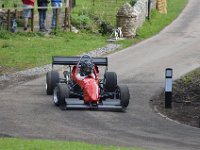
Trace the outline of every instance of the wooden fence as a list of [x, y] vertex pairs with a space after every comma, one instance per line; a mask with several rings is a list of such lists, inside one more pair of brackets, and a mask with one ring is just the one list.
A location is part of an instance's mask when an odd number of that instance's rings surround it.
[[[14, 21], [19, 23], [16, 24], [19, 24], [19, 27], [22, 27], [23, 21], [23, 8], [21, 7], [17, 7], [19, 6], [18, 4], [14, 4], [13, 7], [3, 7], [5, 6], [3, 3], [0, 9], [0, 30], [4, 30], [13, 31], [12, 28]], [[70, 14], [72, 7], [72, 0], [67, 0], [66, 4], [64, 6], [64, 11], [61, 11], [61, 14], [59, 14], [59, 8], [54, 7], [49, 7], [47, 8], [51, 10], [56, 9], [56, 25], [54, 30], [56, 31], [59, 27], [60, 26], [62, 26], [65, 31], [68, 27], [70, 30], [71, 26], [70, 18]], [[34, 31], [35, 27], [35, 22], [34, 24], [36, 18], [35, 15], [36, 14], [38, 15], [36, 8], [32, 8], [31, 11], [31, 16], [29, 19], [29, 25], [32, 32]], [[38, 10], [38, 8], [43, 9], [47, 9], [44, 7], [37, 7]], [[50, 16], [50, 12], [49, 15], [47, 16]], [[38, 16], [37, 17], [38, 19]], [[61, 18], [63, 19], [60, 19]]]
[[[56, 23], [56, 29], [60, 28], [61, 26], [65, 30], [69, 28], [70, 30], [71, 26], [71, 10], [73, 6], [77, 5], [77, 10], [79, 14], [84, 14], [84, 9], [87, 7], [91, 14], [92, 14], [114, 26], [116, 25], [116, 15], [117, 11], [124, 3], [129, 2], [131, 1], [129, 0], [80, 0], [65, 0], [63, 6], [61, 17], [60, 18], [58, 14], [58, 10], [55, 12], [57, 12]], [[12, 28], [12, 22], [13, 18], [17, 18], [15, 19], [19, 22], [20, 28], [22, 25], [22, 12], [23, 8], [21, 6], [21, 2], [20, 4], [18, 3], [19, 4], [14, 4], [14, 7], [10, 8], [7, 7], [0, 9], [0, 29], [2, 29], [2, 26], [4, 26], [4, 30], [6, 29], [10, 31], [10, 28]], [[36, 31], [38, 22], [37, 23], [38, 17], [37, 8], [32, 9], [32, 13], [33, 12], [29, 22], [30, 22], [31, 31]], [[53, 8], [49, 6], [48, 9], [48, 13], [49, 19], [52, 15], [51, 12]], [[2, 18], [1, 14], [4, 14]], [[50, 22], [50, 18], [49, 20], [48, 24]], [[76, 8], [75, 6], [75, 10], [76, 12]]]

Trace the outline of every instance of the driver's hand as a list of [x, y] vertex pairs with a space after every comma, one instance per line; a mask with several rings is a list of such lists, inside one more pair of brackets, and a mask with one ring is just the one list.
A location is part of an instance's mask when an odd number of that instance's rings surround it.
[[94, 69], [96, 70], [96, 73], [100, 73], [99, 72], [98, 66], [95, 65]]
[[72, 70], [72, 73], [74, 73], [77, 67], [78, 66], [74, 66]]

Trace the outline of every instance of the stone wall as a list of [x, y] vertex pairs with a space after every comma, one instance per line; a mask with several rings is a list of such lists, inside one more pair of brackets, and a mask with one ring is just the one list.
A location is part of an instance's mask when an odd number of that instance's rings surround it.
[[136, 24], [136, 28], [141, 27], [143, 23], [144, 22], [146, 17], [148, 14], [148, 0], [138, 0], [137, 2], [133, 7], [134, 13], [137, 17]]
[[[122, 27], [122, 30], [124, 37], [134, 37], [136, 36], [136, 32], [137, 28], [142, 26], [145, 20], [148, 15], [148, 0], [137, 0], [137, 1], [133, 7], [128, 3], [125, 4], [118, 10], [117, 15], [117, 27]], [[156, 0], [151, 0], [151, 9], [155, 9], [156, 7]]]

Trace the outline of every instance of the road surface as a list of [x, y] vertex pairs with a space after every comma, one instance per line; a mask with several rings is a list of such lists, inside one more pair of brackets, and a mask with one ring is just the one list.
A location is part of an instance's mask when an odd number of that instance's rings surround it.
[[3, 134], [16, 137], [31, 138], [53, 139], [75, 141], [80, 141], [98, 144], [125, 146], [129, 147], [136, 146], [154, 150], [198, 150], [200, 147], [200, 129], [176, 123], [160, 116], [150, 107], [149, 102], [151, 98], [160, 92], [164, 86], [164, 76], [165, 68], [170, 67], [174, 69], [174, 79], [178, 78], [182, 75], [200, 66], [200, 1], [198, 0], [190, 0], [187, 6], [179, 17], [170, 25], [157, 35], [136, 45], [130, 47], [120, 52], [109, 55], [109, 71], [117, 71], [119, 83], [123, 84], [127, 84], [130, 90], [131, 97], [130, 104], [126, 113], [107, 112], [97, 111], [62, 111], [53, 105], [51, 101], [52, 97], [45, 94], [45, 76], [31, 81], [10, 87], [0, 91], [0, 133]]

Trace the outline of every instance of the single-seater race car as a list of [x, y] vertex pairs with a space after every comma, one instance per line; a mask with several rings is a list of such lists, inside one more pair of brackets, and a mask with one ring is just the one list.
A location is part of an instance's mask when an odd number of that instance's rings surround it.
[[[59, 73], [53, 69], [46, 74], [46, 92], [49, 96], [53, 94], [53, 103], [57, 106], [61, 106], [61, 108], [70, 109], [82, 109], [103, 110], [124, 111], [127, 107], [129, 103], [130, 96], [128, 87], [125, 85], [117, 85], [117, 76], [115, 72], [108, 72], [108, 61], [107, 57], [91, 57], [87, 55], [83, 55], [82, 57], [74, 56], [76, 57], [72, 57], [52, 56], [52, 69], [56, 65], [66, 65], [65, 69], [63, 72], [63, 78], [60, 78]], [[99, 69], [102, 65], [104, 69], [103, 78], [99, 80]]]

